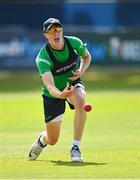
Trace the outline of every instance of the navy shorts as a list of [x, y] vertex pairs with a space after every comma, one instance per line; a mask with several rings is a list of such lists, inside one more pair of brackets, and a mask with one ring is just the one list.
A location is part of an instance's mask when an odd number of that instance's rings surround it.
[[[44, 113], [45, 119], [45, 123], [47, 123], [54, 119], [58, 116], [64, 114], [66, 105], [66, 102], [68, 102], [70, 108], [73, 109], [74, 109], [74, 107], [71, 103], [64, 99], [55, 98], [51, 98], [43, 95], [42, 97], [43, 97]], [[83, 83], [82, 82], [80, 78], [78, 79], [71, 84], [77, 88], [79, 88], [79, 87], [84, 89]]]

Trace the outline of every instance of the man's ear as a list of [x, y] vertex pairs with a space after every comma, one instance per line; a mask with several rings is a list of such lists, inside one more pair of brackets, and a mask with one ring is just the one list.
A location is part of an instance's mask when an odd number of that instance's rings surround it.
[[48, 36], [46, 32], [44, 33], [43, 33], [46, 38], [48, 39]]

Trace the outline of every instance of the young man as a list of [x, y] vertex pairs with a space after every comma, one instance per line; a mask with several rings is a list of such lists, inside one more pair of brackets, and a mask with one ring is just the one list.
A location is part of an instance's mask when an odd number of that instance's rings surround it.
[[59, 137], [61, 124], [65, 110], [65, 102], [67, 101], [71, 109], [75, 109], [74, 124], [74, 130], [72, 147], [70, 151], [70, 155], [73, 161], [82, 161], [82, 158], [80, 150], [80, 143], [82, 136], [86, 119], [86, 113], [83, 109], [83, 105], [85, 104], [85, 91], [84, 87], [80, 78], [84, 73], [90, 64], [91, 58], [90, 54], [81, 40], [75, 37], [69, 36], [63, 36], [63, 30], [61, 22], [57, 19], [53, 18], [49, 18], [43, 25], [43, 31], [44, 35], [48, 42], [40, 51], [36, 59], [36, 63], [41, 77], [43, 82], [42, 94], [43, 96], [44, 110], [46, 130], [42, 132], [37, 141], [31, 147], [29, 154], [29, 160], [35, 160], [47, 145], [53, 145], [57, 142]]

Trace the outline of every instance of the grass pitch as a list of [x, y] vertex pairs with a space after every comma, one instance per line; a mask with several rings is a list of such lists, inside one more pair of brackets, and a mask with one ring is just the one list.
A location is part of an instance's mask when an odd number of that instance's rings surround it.
[[41, 154], [36, 161], [28, 161], [28, 152], [31, 145], [37, 138], [39, 134], [44, 128], [42, 98], [40, 93], [41, 82], [37, 72], [0, 72], [0, 179], [18, 180], [25, 179], [78, 179], [140, 179], [140, 74], [139, 67], [120, 68], [101, 68], [99, 69], [95, 67], [95, 73], [93, 68], [89, 73], [85, 74], [84, 78], [87, 89], [87, 101], [93, 105], [93, 111], [89, 112], [84, 134], [81, 144], [81, 149], [84, 159], [83, 163], [71, 163], [69, 153], [72, 144], [73, 120], [73, 112], [67, 107], [65, 115], [65, 119], [62, 124], [61, 133], [59, 141], [55, 146], [48, 146]]
[[[29, 86], [26, 87], [27, 84], [33, 87], [33, 81], [26, 83], [28, 80], [26, 75], [21, 82], [19, 77], [14, 77], [13, 86], [10, 79], [4, 80], [0, 81], [3, 86], [0, 87], [1, 91], [0, 96], [0, 179], [27, 179], [92, 179], [133, 179], [135, 178], [140, 179], [140, 112], [140, 105], [139, 76], [134, 75], [133, 77], [123, 77], [123, 83], [121, 79], [117, 79], [117, 89], [114, 80], [104, 82], [104, 88], [92, 89], [92, 85], [97, 87], [97, 83], [88, 80], [87, 85], [90, 84], [87, 94], [87, 101], [93, 105], [93, 111], [89, 112], [87, 121], [81, 145], [81, 149], [84, 159], [84, 163], [74, 163], [70, 162], [69, 150], [71, 149], [73, 126], [73, 112], [67, 107], [64, 120], [62, 124], [61, 133], [59, 141], [55, 146], [48, 146], [41, 154], [36, 161], [28, 161], [27, 157], [30, 146], [37, 138], [39, 134], [44, 128], [43, 115], [43, 108], [41, 95], [38, 89], [29, 92]], [[22, 91], [23, 84], [25, 87], [24, 91]], [[113, 89], [113, 82], [115, 86]], [[135, 83], [135, 89], [133, 86]], [[5, 79], [8, 77], [4, 76]], [[36, 83], [34, 85], [36, 88]]]

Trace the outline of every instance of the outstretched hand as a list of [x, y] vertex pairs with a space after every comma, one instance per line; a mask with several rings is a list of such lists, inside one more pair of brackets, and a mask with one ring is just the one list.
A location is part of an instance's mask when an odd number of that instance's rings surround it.
[[78, 69], [74, 72], [73, 70], [72, 73], [73, 73], [72, 77], [69, 78], [69, 79], [74, 81], [74, 80], [78, 79], [81, 75], [81, 71]]
[[61, 100], [62, 99], [66, 99], [69, 98], [72, 94], [75, 88], [75, 87], [71, 85], [70, 87], [68, 81], [67, 84], [65, 88], [60, 95]]

